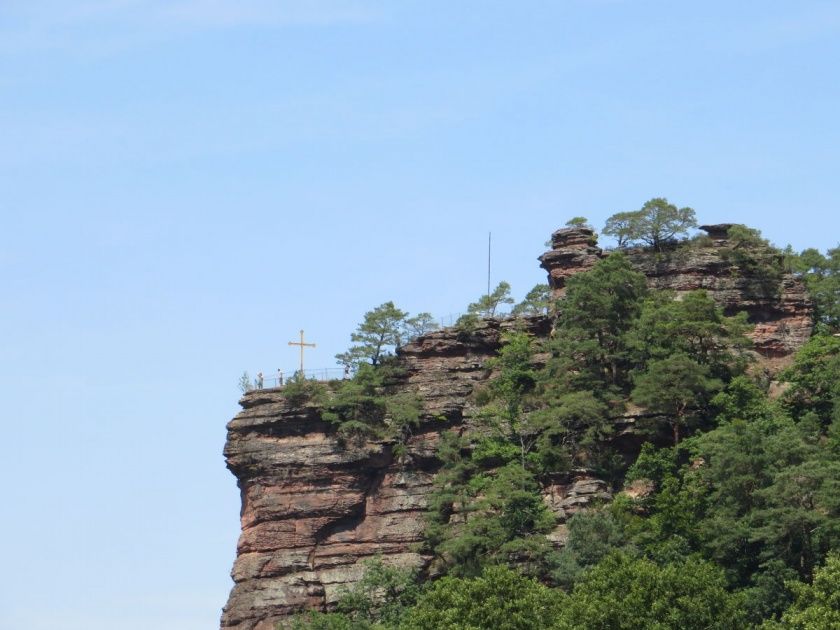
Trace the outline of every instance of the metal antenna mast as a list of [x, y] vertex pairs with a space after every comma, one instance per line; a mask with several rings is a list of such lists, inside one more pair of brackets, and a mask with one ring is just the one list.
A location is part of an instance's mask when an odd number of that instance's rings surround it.
[[488, 234], [488, 250], [487, 273], [487, 295], [490, 296], [491, 272], [491, 246], [492, 234], [490, 231]]

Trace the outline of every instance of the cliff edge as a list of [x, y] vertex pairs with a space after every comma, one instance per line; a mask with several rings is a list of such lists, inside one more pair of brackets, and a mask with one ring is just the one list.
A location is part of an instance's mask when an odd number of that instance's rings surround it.
[[[490, 375], [485, 363], [498, 351], [505, 330], [521, 324], [537, 337], [550, 335], [552, 323], [548, 317], [531, 317], [518, 320], [483, 319], [471, 333], [449, 328], [431, 332], [398, 350], [402, 372], [395, 388], [416, 394], [422, 402], [422, 421], [396, 453], [390, 440], [341, 441], [314, 402], [291, 405], [280, 389], [248, 392], [240, 402], [243, 409], [229, 424], [224, 452], [229, 470], [236, 476], [242, 497], [241, 532], [232, 573], [234, 585], [222, 615], [221, 629], [274, 630], [278, 622], [299, 610], [328, 608], [336, 602], [341, 588], [360, 580], [363, 560], [379, 554], [390, 564], [428, 568], [432, 559], [420, 553], [426, 502], [438, 464], [435, 454], [440, 432], [452, 428], [467, 432], [474, 423], [475, 411], [469, 394]], [[704, 226], [708, 236], [693, 245], [658, 254], [635, 249], [625, 252], [635, 268], [644, 273], [651, 287], [684, 292], [704, 288], [729, 314], [744, 309], [755, 327], [751, 335], [764, 368], [771, 372], [783, 365], [811, 334], [813, 308], [801, 281], [789, 273], [767, 271], [781, 267], [764, 252], [744, 256], [728, 238], [727, 226]], [[539, 257], [555, 296], [563, 296], [567, 278], [588, 269], [608, 254], [595, 244], [594, 232], [586, 228], [565, 228], [552, 234], [552, 249]], [[594, 498], [610, 498], [607, 484], [584, 470], [573, 470], [542, 489], [545, 501], [557, 517], [558, 527], [548, 538], [560, 546], [565, 540], [565, 519]]]

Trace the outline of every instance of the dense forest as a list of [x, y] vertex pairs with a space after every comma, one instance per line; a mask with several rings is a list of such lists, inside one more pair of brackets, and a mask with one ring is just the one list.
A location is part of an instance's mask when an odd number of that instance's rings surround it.
[[[795, 252], [777, 249], [748, 227], [732, 227], [733, 253], [770, 280], [792, 271], [805, 281], [815, 307], [814, 333], [787, 368], [772, 377], [759, 368], [747, 334], [751, 326], [744, 313], [726, 314], [703, 290], [680, 295], [649, 289], [644, 276], [630, 266], [624, 248], [642, 247], [660, 256], [703, 245], [702, 237], [682, 238], [694, 222], [692, 211], [652, 199], [641, 211], [612, 216], [603, 233], [616, 237], [620, 246], [589, 270], [569, 278], [564, 297], [552, 301], [547, 287], [536, 287], [513, 311], [514, 317], [550, 316], [553, 334], [541, 339], [521, 329], [506, 334], [485, 386], [473, 393], [482, 428], [470, 434], [443, 433], [437, 454], [441, 464], [429, 504], [422, 552], [435, 558], [423, 576], [373, 560], [360, 583], [345, 592], [335, 612], [301, 614], [290, 623], [298, 630], [427, 629], [787, 628], [840, 629], [840, 250]], [[287, 386], [287, 397], [322, 398], [327, 418], [347, 441], [387, 434], [397, 442], [421, 421], [419, 405], [409, 394], [388, 394], [388, 381], [400, 364], [387, 350], [433, 326], [427, 313], [411, 319], [389, 302], [370, 312], [353, 337], [354, 345], [338, 358], [352, 367], [354, 376], [329, 393], [324, 385], [297, 379]], [[612, 486], [614, 498], [577, 513], [568, 522], [568, 537], [561, 547], [547, 537], [556, 524], [539, 491], [552, 476], [577, 468], [588, 468]], [[512, 301], [505, 283], [472, 305], [458, 325], [467, 336], [477, 319]], [[631, 453], [617, 439], [620, 419], [632, 416], [637, 448]]]

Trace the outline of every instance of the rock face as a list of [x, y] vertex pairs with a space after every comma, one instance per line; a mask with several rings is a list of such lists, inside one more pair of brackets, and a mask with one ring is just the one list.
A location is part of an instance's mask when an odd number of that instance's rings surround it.
[[[633, 267], [646, 276], [650, 287], [674, 291], [678, 294], [703, 288], [729, 315], [744, 310], [755, 327], [750, 334], [756, 350], [763, 358], [762, 365], [775, 373], [811, 335], [813, 308], [802, 281], [791, 274], [781, 272], [782, 265], [778, 255], [730, 242], [728, 231], [734, 224], [721, 224], [701, 227], [709, 236], [691, 246], [657, 254], [637, 249], [624, 250]], [[588, 270], [608, 254], [593, 244], [594, 233], [588, 228], [564, 228], [552, 234], [552, 249], [539, 258], [542, 267], [548, 271], [550, 285], [556, 298], [565, 294], [566, 280], [579, 272]]]
[[[426, 502], [438, 464], [434, 454], [442, 429], [454, 428], [463, 432], [476, 428], [470, 396], [475, 387], [490, 376], [485, 362], [499, 349], [501, 334], [524, 320], [483, 320], [470, 335], [448, 328], [425, 335], [398, 351], [406, 373], [397, 387], [417, 394], [423, 401], [423, 422], [396, 455], [390, 441], [374, 441], [353, 445], [339, 442], [331, 425], [321, 419], [319, 409], [310, 403], [291, 407], [278, 389], [246, 393], [240, 402], [243, 409], [229, 424], [224, 456], [242, 491], [241, 532], [232, 573], [234, 585], [222, 616], [222, 630], [272, 630], [292, 613], [308, 609], [329, 609], [336, 601], [342, 587], [354, 584], [362, 575], [362, 561], [379, 554], [387, 564], [428, 568], [431, 558], [420, 554]], [[724, 226], [712, 226], [708, 245], [660, 257], [636, 251], [627, 252], [632, 264], [646, 275], [651, 286], [680, 292], [704, 288], [728, 311], [746, 309], [757, 328], [753, 334], [758, 351], [769, 361], [784, 360], [808, 338], [811, 326], [811, 306], [801, 282], [789, 275], [780, 276], [775, 289], [736, 272], [737, 263], [723, 253], [730, 248]], [[540, 258], [556, 295], [563, 295], [568, 277], [590, 268], [606, 254], [594, 244], [594, 232], [584, 228], [567, 228], [553, 233], [551, 250]], [[554, 480], [544, 488], [544, 502], [556, 515], [559, 526], [548, 538], [560, 546], [567, 538], [565, 520], [594, 499], [610, 499], [608, 484], [581, 469]], [[525, 327], [538, 337], [550, 334], [551, 322], [542, 316], [524, 319]]]
[[[398, 561], [408, 563], [417, 562], [404, 543], [416, 539], [416, 530], [420, 525], [416, 495], [428, 484], [428, 474], [418, 471], [399, 471], [390, 466], [392, 459], [388, 444], [374, 443], [350, 450], [340, 446], [313, 408], [289, 409], [279, 392], [262, 391], [258, 396], [245, 396], [242, 402], [247, 408], [228, 425], [229, 436], [225, 451], [229, 468], [238, 478], [242, 496], [241, 533], [232, 575], [235, 584], [222, 618], [222, 627], [273, 630], [276, 621], [295, 610], [320, 607], [333, 599], [336, 586], [357, 580], [359, 567], [346, 560], [378, 549], [399, 554]], [[405, 514], [407, 518], [397, 518], [395, 514]]]
[[[435, 451], [441, 429], [456, 426], [467, 429], [474, 413], [468, 399], [476, 384], [488, 378], [485, 362], [499, 347], [501, 334], [514, 321], [485, 320], [467, 337], [450, 328], [428, 334], [399, 351], [407, 371], [400, 387], [416, 392], [423, 399], [425, 423], [406, 442], [406, 451], [396, 458], [388, 441], [368, 442], [363, 445], [341, 444], [329, 424], [322, 421], [315, 406], [289, 407], [279, 390], [261, 390], [247, 393], [240, 402], [244, 409], [229, 424], [225, 454], [229, 468], [237, 478], [242, 495], [241, 532], [232, 574], [235, 584], [223, 613], [221, 627], [240, 630], [273, 630], [278, 621], [299, 610], [327, 608], [337, 600], [339, 589], [361, 578], [361, 561], [380, 554], [385, 562], [403, 566], [426, 566], [430, 560], [415, 550], [422, 537], [426, 499], [436, 467]], [[533, 334], [546, 335], [551, 323], [545, 318], [530, 318], [526, 323]]]
[[539, 258], [541, 265], [549, 273], [549, 283], [553, 291], [554, 297], [562, 297], [565, 293], [566, 280], [577, 273], [590, 269], [604, 256], [603, 251], [596, 244], [597, 240], [594, 230], [584, 227], [578, 228], [562, 228], [554, 232], [551, 239], [552, 249], [545, 253]]

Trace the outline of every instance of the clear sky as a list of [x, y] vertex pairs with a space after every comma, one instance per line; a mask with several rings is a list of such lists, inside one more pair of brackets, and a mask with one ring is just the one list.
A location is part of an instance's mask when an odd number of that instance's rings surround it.
[[840, 238], [840, 85], [840, 6], [837, 2], [584, 0], [547, 2], [311, 0], [1, 0], [0, 5], [0, 389], [3, 421], [0, 627], [11, 630], [204, 630], [215, 626], [229, 589], [238, 530], [239, 494], [221, 456], [227, 420], [237, 411], [238, 375], [294, 367], [297, 354], [287, 344], [302, 327], [316, 344], [309, 367], [331, 367], [364, 312], [389, 299], [410, 312], [457, 313], [484, 291], [487, 233], [494, 233], [493, 281], [509, 280], [517, 297], [545, 278], [536, 260], [551, 232], [572, 216], [585, 215], [598, 227], [613, 212], [636, 209], [654, 195], [694, 207], [701, 222], [744, 221], [781, 246], [832, 248]]

